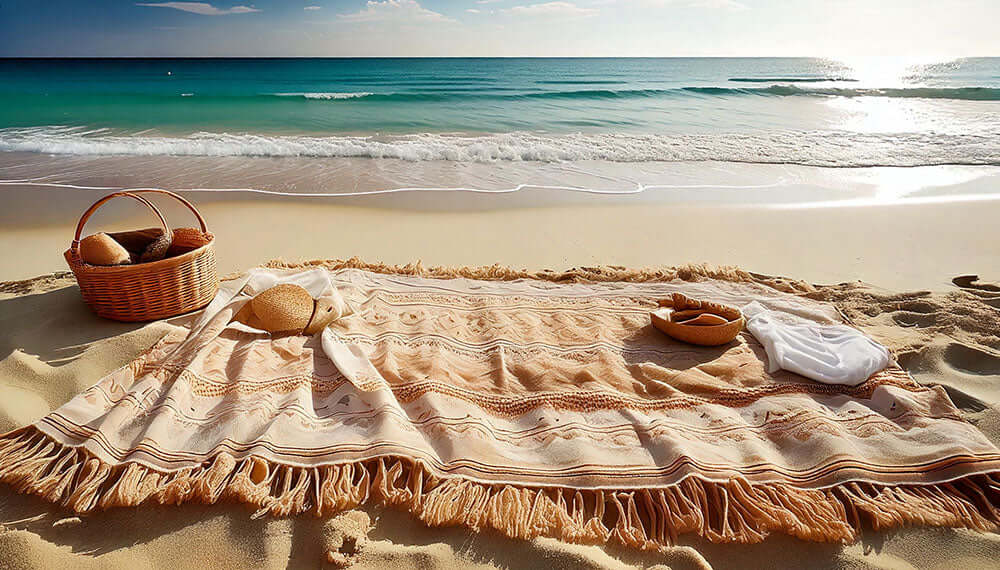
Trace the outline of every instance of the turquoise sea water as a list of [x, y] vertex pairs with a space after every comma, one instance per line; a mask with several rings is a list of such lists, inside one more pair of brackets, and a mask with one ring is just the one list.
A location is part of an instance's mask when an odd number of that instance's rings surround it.
[[941, 61], [786, 59], [669, 58], [665, 59], [148, 59], [0, 60], [0, 150], [75, 155], [145, 155], [359, 157], [457, 161], [716, 161], [788, 163], [822, 166], [915, 166], [933, 164], [1000, 164], [1000, 58], [975, 58]]

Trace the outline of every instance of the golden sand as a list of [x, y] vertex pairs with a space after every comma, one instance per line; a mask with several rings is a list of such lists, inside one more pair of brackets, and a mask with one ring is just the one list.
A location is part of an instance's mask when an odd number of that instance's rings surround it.
[[[707, 210], [680, 205], [584, 206], [461, 212], [378, 209], [305, 200], [275, 201], [198, 202], [217, 240], [221, 272], [241, 270], [273, 257], [323, 258], [356, 256], [403, 264], [422, 259], [429, 265], [504, 264], [536, 270], [612, 263], [630, 266], [666, 265], [705, 260], [771, 274], [793, 275], [809, 282], [846, 283], [816, 288], [799, 281], [772, 279], [770, 285], [836, 303], [848, 318], [890, 349], [918, 382], [943, 386], [963, 415], [1000, 445], [1000, 293], [952, 284], [950, 279], [964, 272], [980, 272], [983, 286], [1000, 280], [1000, 202], [881, 208], [784, 211], [713, 206], [711, 216], [693, 215]], [[334, 567], [327, 559], [348, 559], [354, 567], [387, 570], [402, 568], [828, 568], [896, 569], [917, 568], [991, 568], [1000, 557], [1000, 536], [969, 531], [925, 528], [867, 534], [850, 546], [819, 545], [778, 536], [754, 546], [716, 545], [690, 538], [663, 554], [642, 553], [567, 544], [546, 538], [519, 543], [492, 533], [472, 534], [460, 528], [428, 529], [405, 513], [375, 508], [351, 511], [327, 520], [310, 517], [250, 520], [251, 511], [239, 505], [124, 508], [78, 518], [35, 497], [18, 495], [0, 487], [0, 568], [242, 568]], [[138, 325], [103, 321], [93, 316], [81, 301], [70, 274], [31, 276], [66, 270], [60, 252], [67, 248], [78, 214], [95, 199], [95, 193], [38, 192], [38, 198], [12, 197], [11, 209], [23, 200], [27, 211], [38, 212], [37, 199], [67, 206], [57, 219], [0, 230], [0, 279], [9, 280], [0, 286], [0, 432], [26, 425], [66, 402], [108, 372], [132, 360], [169, 330], [171, 322]], [[141, 227], [144, 216], [119, 220], [115, 227]], [[857, 282], [856, 278], [894, 288], [890, 291]]]
[[[564, 544], [547, 538], [518, 543], [490, 533], [476, 535], [461, 529], [427, 529], [403, 513], [372, 508], [350, 511], [328, 520], [306, 517], [251, 521], [249, 510], [239, 505], [125, 508], [79, 517], [32, 497], [17, 495], [5, 488], [0, 489], [0, 558], [10, 567], [71, 566], [83, 568], [212, 567], [269, 568], [350, 564], [358, 568], [620, 568], [639, 567], [700, 568], [715, 567], [908, 568], [991, 567], [1000, 551], [1000, 536], [948, 529], [906, 529], [891, 534], [867, 533], [858, 544], [848, 546], [818, 545], [777, 536], [757, 546], [714, 545], [691, 538], [660, 555]], [[90, 384], [92, 380], [136, 357], [173, 325], [162, 322], [143, 326], [107, 322], [92, 316], [78, 298], [70, 275], [3, 284], [0, 296], [0, 429], [6, 430], [34, 421]], [[811, 287], [801, 294], [835, 302], [849, 319], [891, 349], [920, 382], [944, 385], [963, 414], [995, 442], [1000, 442], [1000, 325], [994, 308], [1000, 293], [955, 287], [940, 293], [896, 293], [857, 283], [826, 287]], [[799, 288], [804, 285], [783, 281], [771, 284]]]

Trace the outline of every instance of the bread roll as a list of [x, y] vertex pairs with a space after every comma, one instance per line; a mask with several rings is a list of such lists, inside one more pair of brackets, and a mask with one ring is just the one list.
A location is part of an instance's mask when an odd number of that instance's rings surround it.
[[679, 321], [674, 321], [684, 325], [707, 326], [711, 326], [724, 325], [728, 322], [727, 319], [721, 316], [710, 313], [703, 313], [689, 320]]
[[80, 257], [86, 264], [104, 266], [121, 265], [130, 263], [130, 254], [122, 245], [105, 233], [101, 232], [83, 238], [80, 243]]
[[705, 313], [705, 311], [699, 309], [677, 310], [675, 309], [671, 316], [671, 320], [674, 322], [681, 322], [689, 320], [694, 318], [700, 315]]
[[213, 238], [212, 234], [203, 232], [196, 228], [174, 228], [172, 239], [172, 243], [167, 253], [168, 258], [183, 254], [203, 246], [210, 242]]
[[143, 251], [139, 259], [139, 263], [144, 263], [158, 261], [164, 259], [172, 242], [171, 234], [166, 234], [160, 236], [149, 244]]

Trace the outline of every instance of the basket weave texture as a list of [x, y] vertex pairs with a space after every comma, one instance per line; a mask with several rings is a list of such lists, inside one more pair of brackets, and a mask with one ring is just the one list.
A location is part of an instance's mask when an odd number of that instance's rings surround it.
[[[169, 191], [156, 189], [143, 189], [112, 193], [95, 202], [82, 216], [78, 224], [73, 242], [64, 255], [77, 280], [84, 300], [97, 315], [110, 319], [129, 322], [141, 322], [167, 318], [202, 308], [210, 302], [217, 292], [219, 283], [214, 246], [214, 236], [208, 231], [205, 220], [197, 209], [183, 197]], [[85, 263], [80, 256], [80, 240], [85, 225], [94, 212], [111, 199], [125, 196], [138, 201], [148, 207], [156, 216], [162, 229], [149, 229], [109, 234], [120, 242], [127, 242], [143, 236], [158, 235], [171, 231], [159, 209], [142, 195], [149, 193], [165, 194], [177, 200], [191, 210], [200, 225], [200, 232], [194, 229], [182, 228], [173, 232], [175, 244], [183, 242], [189, 244], [175, 255], [155, 262], [113, 266], [96, 266]]]

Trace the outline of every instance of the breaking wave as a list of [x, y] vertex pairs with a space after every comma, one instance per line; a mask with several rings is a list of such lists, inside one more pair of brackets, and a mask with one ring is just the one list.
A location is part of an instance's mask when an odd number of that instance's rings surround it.
[[[530, 100], [573, 101], [620, 99], [706, 97], [876, 97], [926, 99], [945, 99], [979, 101], [1000, 101], [1000, 88], [986, 87], [956, 87], [862, 88], [809, 86], [795, 85], [788, 81], [767, 86], [751, 86], [751, 79], [745, 79], [746, 87], [724, 86], [694, 86], [671, 88], [614, 89], [611, 81], [580, 82], [579, 89], [572, 89], [574, 82], [565, 82], [570, 89], [533, 91], [510, 87], [470, 87], [429, 85], [410, 91], [386, 92], [285, 92], [251, 95], [229, 95], [185, 92], [177, 94], [119, 94], [109, 104], [147, 104], [168, 103], [182, 97], [188, 105], [282, 101], [286, 103], [329, 102], [365, 104], [424, 102], [496, 101], [505, 103]], [[11, 106], [24, 105], [26, 100], [17, 95], [0, 94], [3, 103]], [[100, 102], [100, 96], [88, 95], [77, 100]], [[52, 98], [68, 97], [60, 94]]]
[[729, 79], [730, 82], [754, 83], [808, 83], [831, 82], [857, 82], [857, 79], [845, 77], [734, 77]]
[[[468, 99], [508, 100], [527, 99], [572, 99], [576, 100], [698, 96], [760, 96], [764, 97], [819, 96], [852, 98], [859, 97], [872, 97], [967, 100], [978, 101], [1000, 101], [1000, 89], [987, 87], [967, 87], [935, 88], [927, 87], [893, 88], [804, 87], [788, 84], [776, 84], [765, 87], [739, 87], [695, 86], [665, 89], [609, 89], [599, 88], [572, 90], [512, 93], [508, 92], [467, 90], [429, 90], [409, 92], [381, 93], [362, 92], [354, 93], [280, 93], [275, 95], [282, 97], [299, 97], [312, 100], [337, 100], [360, 99], [368, 101], [442, 101]], [[786, 79], [757, 80], [736, 78], [729, 81], [758, 82], [778, 82], [807, 81]], [[840, 79], [812, 79], [807, 82], [828, 81], [845, 81]]]
[[282, 97], [301, 97], [305, 99], [322, 100], [341, 100], [361, 98], [373, 95], [373, 93], [367, 92], [320, 92], [316, 93], [276, 93], [275, 95]]
[[933, 88], [928, 87], [898, 88], [805, 88], [792, 85], [773, 85], [763, 88], [692, 87], [681, 88], [685, 91], [698, 94], [723, 96], [728, 95], [793, 96], [825, 96], [853, 98], [858, 97], [875, 97], [966, 100], [987, 101], [1000, 101], [1000, 89], [985, 87]]
[[430, 133], [387, 137], [367, 136], [308, 136], [213, 133], [202, 132], [186, 136], [154, 136], [149, 133], [122, 134], [103, 129], [91, 130], [69, 127], [0, 128], [0, 151], [75, 155], [309, 157], [350, 157], [428, 161], [482, 162], [499, 161], [533, 161], [550, 162], [573, 161], [646, 162], [710, 161], [806, 165], [828, 167], [954, 165], [1000, 165], [1000, 137], [994, 133], [972, 134], [912, 133], [878, 134], [831, 131], [778, 131], [765, 133], [673, 134], [638, 134], [610, 133], [547, 135], [520, 132], [469, 136]]

